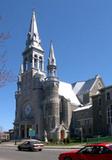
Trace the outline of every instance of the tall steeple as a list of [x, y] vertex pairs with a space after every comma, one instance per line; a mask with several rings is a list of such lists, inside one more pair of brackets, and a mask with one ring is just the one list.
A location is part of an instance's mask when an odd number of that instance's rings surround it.
[[30, 25], [29, 31], [27, 37], [26, 44], [26, 48], [31, 48], [33, 46], [34, 47], [42, 50], [42, 48], [40, 44], [41, 42], [39, 35], [37, 24], [36, 19], [35, 11], [33, 11], [31, 20]]
[[38, 77], [42, 78], [45, 74], [44, 67], [44, 51], [41, 46], [41, 43], [38, 30], [36, 19], [35, 11], [33, 11], [30, 24], [29, 31], [27, 35], [26, 46], [25, 51], [23, 53], [23, 72], [31, 71], [32, 70], [35, 75], [37, 72]]
[[47, 70], [48, 68], [48, 77], [56, 77], [56, 72], [57, 68], [56, 64], [56, 60], [54, 52], [54, 50], [52, 42], [51, 42], [50, 46], [50, 50], [49, 54], [48, 63]]

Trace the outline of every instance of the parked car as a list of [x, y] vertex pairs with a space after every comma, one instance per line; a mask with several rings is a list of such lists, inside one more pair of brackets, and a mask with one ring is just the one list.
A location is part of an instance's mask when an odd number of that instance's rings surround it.
[[26, 140], [22, 143], [18, 145], [18, 149], [19, 151], [23, 150], [36, 151], [42, 151], [42, 150], [44, 146], [44, 145], [41, 141], [37, 140], [29, 139], [31, 140]]
[[112, 143], [96, 143], [98, 144], [93, 144], [87, 145], [81, 149], [79, 150], [75, 149], [70, 151], [71, 152], [65, 152], [60, 154], [59, 156], [59, 160], [112, 160]]

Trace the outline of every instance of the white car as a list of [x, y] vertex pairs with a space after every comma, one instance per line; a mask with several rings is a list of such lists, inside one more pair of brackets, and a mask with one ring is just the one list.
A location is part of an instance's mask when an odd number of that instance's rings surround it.
[[24, 150], [35, 151], [42, 151], [42, 150], [44, 146], [44, 145], [41, 141], [32, 139], [28, 140], [26, 140], [22, 143], [18, 145], [18, 150], [20, 151]]

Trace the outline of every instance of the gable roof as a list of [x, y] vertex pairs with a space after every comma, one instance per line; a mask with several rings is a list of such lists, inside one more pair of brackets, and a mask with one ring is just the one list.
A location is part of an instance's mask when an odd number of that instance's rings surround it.
[[71, 100], [69, 101], [77, 106], [81, 105], [81, 104], [77, 97], [72, 88], [72, 85], [68, 83], [60, 81], [59, 82], [59, 91], [58, 91], [60, 96], [64, 96], [66, 99]]
[[86, 81], [77, 82], [72, 84], [73, 90], [77, 96], [83, 95], [84, 94], [90, 92], [90, 91], [94, 84], [97, 78], [100, 78], [101, 79], [99, 75], [95, 76], [95, 77], [90, 79]]
[[81, 95], [85, 93], [88, 93], [93, 85], [96, 79], [96, 77], [91, 79], [90, 79], [86, 81], [85, 82], [81, 89], [79, 90], [78, 95]]
[[58, 132], [58, 131], [63, 129], [67, 131], [69, 131], [66, 127], [64, 123], [63, 122], [50, 131], [52, 133]]
[[95, 77], [90, 79], [86, 81], [77, 82], [73, 84], [72, 83], [73, 90], [75, 93], [77, 97], [80, 101], [82, 104], [83, 102], [83, 95], [90, 92], [92, 88], [95, 83], [95, 82], [98, 77], [99, 76], [95, 76]]
[[84, 84], [86, 82], [84, 81], [80, 81], [82, 82], [77, 82], [72, 84], [72, 87], [75, 94], [77, 94], [80, 90]]

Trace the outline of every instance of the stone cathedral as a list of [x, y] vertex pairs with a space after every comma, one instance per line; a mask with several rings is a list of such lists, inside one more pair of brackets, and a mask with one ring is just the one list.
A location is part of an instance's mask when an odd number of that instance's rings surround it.
[[72, 84], [60, 81], [58, 77], [57, 67], [55, 54], [52, 42], [50, 48], [48, 60], [46, 70], [44, 64], [44, 57], [45, 55], [44, 50], [42, 47], [36, 20], [35, 12], [33, 12], [30, 25], [26, 40], [26, 45], [24, 50], [22, 54], [23, 58], [23, 62], [20, 66], [20, 70], [18, 76], [17, 86], [17, 90], [15, 94], [16, 102], [16, 109], [15, 116], [14, 127], [16, 138], [29, 138], [29, 129], [33, 129], [35, 132], [35, 137], [39, 139], [43, 140], [46, 132], [48, 140], [52, 139], [59, 140], [66, 138], [71, 135], [74, 134], [80, 130], [81, 120], [80, 114], [83, 110], [85, 112], [90, 111], [85, 117], [88, 123], [87, 128], [90, 126], [87, 134], [92, 134], [93, 123], [92, 114], [91, 116], [92, 99], [91, 97], [97, 93], [99, 89], [104, 87], [101, 77], [98, 75], [93, 78], [86, 81], [76, 82]]

